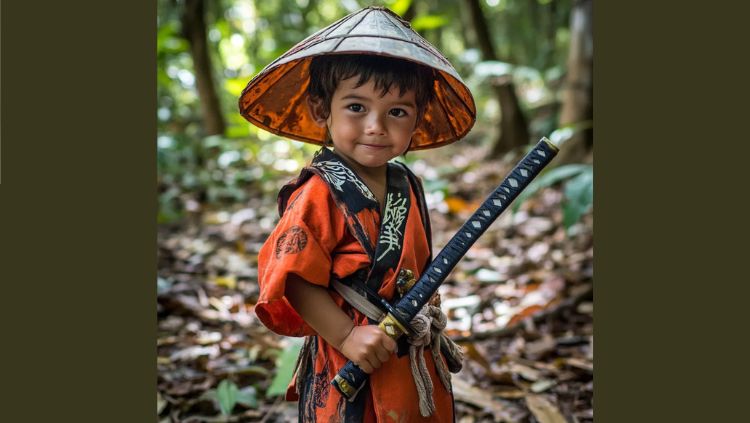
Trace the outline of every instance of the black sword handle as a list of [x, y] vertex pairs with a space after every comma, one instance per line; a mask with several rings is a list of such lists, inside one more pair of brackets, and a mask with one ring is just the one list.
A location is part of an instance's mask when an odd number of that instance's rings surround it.
[[[379, 326], [394, 340], [407, 331], [401, 322], [410, 322], [435, 293], [440, 285], [473, 244], [512, 202], [556, 155], [560, 150], [546, 138], [542, 138], [537, 144], [515, 167], [449, 241], [428, 267], [413, 287], [395, 306], [393, 314], [389, 313]], [[331, 382], [334, 387], [351, 401], [367, 381], [368, 375], [350, 360], [338, 373]]]

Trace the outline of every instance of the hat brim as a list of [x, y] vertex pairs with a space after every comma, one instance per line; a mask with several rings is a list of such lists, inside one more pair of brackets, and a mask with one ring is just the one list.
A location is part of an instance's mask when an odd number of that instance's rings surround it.
[[352, 33], [350, 28], [343, 37], [335, 35], [337, 31], [344, 30], [345, 20], [355, 13], [307, 38], [269, 65], [251, 80], [240, 96], [239, 107], [241, 115], [256, 126], [278, 135], [309, 143], [323, 145], [326, 140], [326, 130], [315, 123], [310, 115], [307, 104], [310, 62], [313, 57], [325, 54], [362, 54], [391, 57], [410, 61], [433, 68], [435, 72], [434, 93], [431, 101], [427, 104], [413, 136], [410, 150], [428, 149], [448, 144], [464, 137], [474, 124], [476, 116], [475, 103], [470, 91], [447, 60], [430, 45], [410, 29], [417, 39], [409, 39], [385, 36], [381, 33]]

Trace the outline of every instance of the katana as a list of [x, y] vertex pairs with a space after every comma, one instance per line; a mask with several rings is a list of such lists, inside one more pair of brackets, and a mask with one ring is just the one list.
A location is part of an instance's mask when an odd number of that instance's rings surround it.
[[[537, 144], [512, 170], [457, 232], [424, 271], [412, 288], [393, 306], [389, 306], [387, 315], [379, 324], [379, 328], [395, 341], [402, 335], [409, 332], [409, 323], [432, 297], [451, 271], [469, 249], [486, 230], [508, 207], [512, 202], [556, 155], [559, 149], [544, 136]], [[368, 375], [350, 360], [338, 373], [330, 383], [351, 402], [367, 381]]]

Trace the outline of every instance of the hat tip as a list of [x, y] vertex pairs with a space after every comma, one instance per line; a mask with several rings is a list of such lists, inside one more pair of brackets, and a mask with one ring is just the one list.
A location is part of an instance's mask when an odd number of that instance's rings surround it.
[[410, 22], [404, 19], [398, 14], [387, 7], [383, 6], [368, 6], [362, 9], [363, 10], [378, 10], [389, 14], [397, 18], [400, 22], [402, 24], [408, 28], [412, 28]]

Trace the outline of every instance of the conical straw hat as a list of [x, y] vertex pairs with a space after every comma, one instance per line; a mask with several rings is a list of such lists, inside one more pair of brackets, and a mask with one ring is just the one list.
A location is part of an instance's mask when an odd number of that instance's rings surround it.
[[410, 151], [436, 147], [453, 142], [465, 136], [474, 124], [476, 112], [474, 101], [470, 91], [451, 64], [429, 43], [412, 29], [409, 24], [393, 12], [383, 7], [368, 7], [345, 17], [303, 40], [266, 67], [250, 81], [240, 96], [239, 107], [241, 115], [255, 125], [275, 134], [302, 141], [322, 145], [326, 140], [326, 130], [314, 124], [306, 104], [310, 62], [312, 57], [327, 54], [364, 54], [388, 56], [415, 62], [435, 69], [434, 94], [433, 99], [427, 106], [412, 139]]

